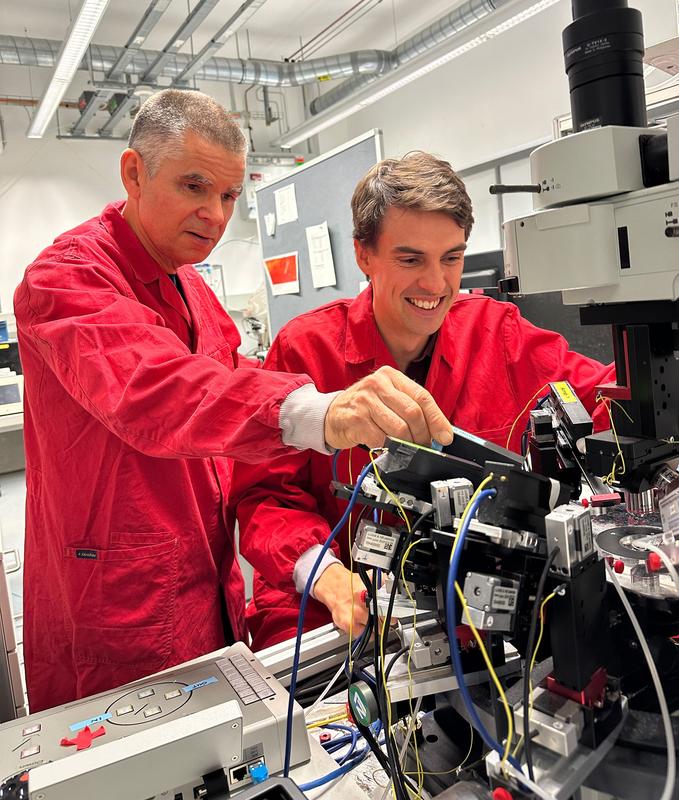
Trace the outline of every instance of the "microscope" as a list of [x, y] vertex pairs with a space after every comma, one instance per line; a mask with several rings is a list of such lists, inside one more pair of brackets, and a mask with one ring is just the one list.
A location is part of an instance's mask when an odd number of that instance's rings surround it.
[[[602, 324], [611, 325], [616, 369], [616, 384], [598, 387], [612, 414], [612, 430], [586, 437], [586, 466], [596, 476], [612, 475], [623, 491], [628, 511], [641, 512], [658, 509], [658, 500], [676, 476], [675, 466], [679, 455], [679, 416], [677, 409], [679, 379], [679, 115], [668, 118], [666, 128], [647, 127], [643, 71], [644, 48], [641, 12], [628, 7], [627, 0], [572, 0], [573, 22], [563, 32], [564, 55], [570, 87], [573, 134], [539, 147], [530, 156], [532, 185], [523, 188], [533, 192], [534, 213], [505, 223], [505, 291], [527, 294], [561, 290], [564, 304], [579, 305], [582, 325]], [[509, 191], [514, 187], [492, 187], [495, 192]]]
[[[639, 638], [611, 587], [614, 583], [633, 605], [653, 648], [653, 660], [662, 664], [671, 707], [679, 700], [669, 677], [677, 667], [674, 638], [679, 632], [679, 546], [679, 166], [679, 116], [668, 119], [666, 128], [647, 126], [643, 72], [644, 45], [641, 14], [624, 0], [572, 0], [573, 22], [562, 32], [574, 133], [536, 149], [530, 156], [531, 185], [491, 187], [492, 192], [531, 191], [535, 213], [505, 222], [505, 275], [500, 291], [528, 294], [561, 290], [564, 303], [579, 305], [582, 325], [611, 325], [614, 347], [616, 382], [596, 387], [611, 416], [611, 430], [593, 435], [591, 420], [567, 386], [552, 384], [550, 402], [532, 418], [527, 449], [535, 456], [528, 466], [516, 455], [460, 431], [442, 454], [392, 440], [377, 463], [381, 480], [367, 476], [359, 502], [394, 513], [404, 509], [411, 515], [410, 529], [361, 520], [353, 552], [355, 562], [391, 573], [382, 591], [368, 585], [368, 595], [380, 595], [373, 617], [393, 618], [395, 609], [417, 608], [415, 613], [398, 612], [398, 634], [409, 660], [408, 692], [442, 694], [478, 731], [483, 708], [495, 724], [485, 759], [485, 775], [447, 789], [449, 798], [489, 797], [488, 789], [509, 791], [513, 797], [571, 798], [604, 764], [623, 731], [636, 730], [636, 746], [643, 748], [641, 729], [662, 731], [648, 668], [639, 655]], [[508, 642], [518, 655], [521, 691], [507, 692], [514, 724], [513, 760], [500, 751], [510, 737], [496, 694], [470, 691], [461, 704], [463, 676], [477, 676], [484, 667], [469, 631], [472, 623], [486, 643], [495, 672], [512, 682]], [[616, 503], [623, 526], [596, 516], [603, 509], [579, 503], [581, 481], [601, 487], [601, 477], [609, 484], [608, 503]], [[551, 598], [542, 673], [529, 667], [536, 658], [535, 623], [547, 596]], [[654, 743], [656, 754], [675, 750], [668, 728]], [[440, 671], [453, 661], [456, 684], [442, 691]], [[451, 601], [450, 569], [455, 562], [460, 604]], [[471, 513], [468, 506], [480, 485], [486, 500]], [[549, 462], [554, 430], [560, 439], [559, 458]], [[606, 790], [627, 797], [623, 779]], [[674, 782], [668, 767], [664, 797]], [[337, 486], [337, 494], [348, 498], [350, 487]], [[654, 762], [659, 777], [666, 771], [663, 763]], [[377, 706], [387, 701], [378, 688]]]

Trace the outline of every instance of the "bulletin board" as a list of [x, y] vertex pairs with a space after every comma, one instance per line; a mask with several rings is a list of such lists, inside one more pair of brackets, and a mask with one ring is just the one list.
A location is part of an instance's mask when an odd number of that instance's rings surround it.
[[[297, 253], [297, 291], [287, 294], [273, 294], [270, 278], [266, 278], [271, 334], [273, 339], [283, 325], [298, 315], [340, 298], [355, 297], [359, 291], [359, 284], [364, 278], [355, 261], [353, 245], [350, 201], [356, 185], [361, 177], [382, 158], [382, 135], [380, 130], [374, 129], [351, 141], [296, 168], [285, 176], [265, 184], [256, 190], [257, 222], [263, 260], [284, 259], [275, 263], [279, 271], [285, 270], [287, 281], [290, 277], [288, 269], [291, 254]], [[312, 279], [307, 227], [320, 225], [325, 222], [327, 226], [335, 272], [336, 285], [315, 288]], [[272, 216], [277, 214], [277, 192], [284, 191], [278, 197], [278, 211], [281, 210], [281, 197], [289, 198], [293, 184], [297, 218], [280, 224], [276, 219], [274, 233], [270, 234]], [[293, 281], [288, 283], [288, 288], [295, 288]]]

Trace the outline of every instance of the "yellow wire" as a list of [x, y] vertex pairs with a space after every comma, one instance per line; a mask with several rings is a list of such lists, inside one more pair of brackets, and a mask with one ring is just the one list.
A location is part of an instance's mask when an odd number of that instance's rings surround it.
[[528, 716], [530, 721], [532, 711], [533, 697], [532, 674], [544, 633], [544, 612], [546, 604], [555, 597], [556, 593], [552, 591], [542, 602], [540, 608], [540, 627], [538, 639], [533, 653], [529, 668], [528, 681], [529, 679], [529, 703]]
[[[471, 755], [474, 743], [474, 728], [470, 723], [470, 744], [466, 755], [459, 765], [449, 770], [445, 771], [434, 772], [424, 771], [423, 775], [435, 776], [440, 775], [448, 775], [454, 773], [459, 772], [466, 763]], [[407, 772], [404, 774], [410, 775], [417, 774], [412, 772]]]
[[[384, 653], [384, 636], [387, 623], [386, 617], [382, 622], [382, 627], [379, 634], [380, 648], [380, 657], [383, 668], [381, 671], [383, 684], [387, 706], [387, 727], [385, 733], [386, 737], [391, 735], [392, 720], [391, 709], [391, 700], [387, 685], [386, 679], [384, 673], [384, 664], [385, 660]], [[392, 781], [391, 785], [393, 797], [396, 798], [394, 783], [392, 777]], [[376, 626], [378, 624], [376, 620]]]
[[325, 725], [347, 719], [347, 715], [346, 711], [340, 713], [324, 719], [323, 720], [315, 721], [306, 725], [307, 729], [311, 729], [325, 726]]
[[[387, 704], [387, 719], [388, 725], [386, 733], [387, 736], [391, 735], [392, 720], [391, 709], [391, 701], [384, 672], [385, 655], [384, 657], [385, 631], [389, 620], [384, 619], [380, 634], [380, 656], [383, 667], [382, 672], [382, 678]], [[376, 478], [398, 509], [409, 534], [411, 530], [410, 522], [401, 503], [386, 485], [383, 481], [380, 475], [373, 456], [372, 449], [369, 454]], [[395, 789], [392, 779], [392, 792], [395, 798]]]
[[[610, 486], [611, 484], [616, 482], [617, 478], [616, 470], [617, 466], [617, 457], [620, 457], [622, 469], [619, 475], [624, 475], [626, 471], [626, 467], [623, 453], [620, 444], [611, 409], [610, 399], [606, 398], [599, 393], [596, 398], [596, 402], [603, 402], [604, 406], [607, 410], [611, 425], [611, 429], [613, 433], [618, 452], [615, 459], [610, 473], [606, 476], [602, 478], [603, 482]], [[620, 406], [625, 413], [627, 412]]]
[[[528, 677], [529, 685], [529, 699], [528, 716], [529, 722], [532, 715], [533, 701], [533, 695], [532, 674], [544, 633], [544, 611], [547, 603], [556, 596], [556, 592], [551, 592], [542, 602], [540, 608], [540, 626], [538, 638], [529, 667]], [[521, 736], [513, 753], [515, 758], [523, 741], [523, 736]]]
[[513, 719], [507, 699], [501, 684], [491, 662], [482, 639], [472, 621], [465, 597], [457, 581], [455, 587], [457, 594], [467, 619], [467, 623], [471, 630], [475, 638], [489, 673], [501, 699], [507, 718], [507, 725], [508, 729], [504, 752], [500, 764], [503, 770], [510, 754], [510, 750], [514, 732], [513, 723]]
[[404, 522], [409, 533], [411, 530], [409, 521], [404, 508], [398, 499], [385, 484], [380, 475], [373, 455], [372, 449], [369, 453], [370, 459], [372, 463], [375, 475], [379, 483], [387, 493], [398, 510], [400, 515]]
[[[408, 691], [411, 720], [413, 716], [412, 693], [413, 678], [411, 670], [411, 662], [412, 652], [415, 642], [415, 638], [414, 634], [416, 629], [417, 617], [416, 603], [413, 597], [405, 578], [405, 564], [410, 551], [420, 542], [417, 540], [410, 543], [405, 552], [401, 561], [401, 579], [406, 590], [409, 599], [413, 607], [413, 634], [408, 652], [407, 664], [408, 680]], [[414, 750], [416, 759], [418, 780], [418, 796], [421, 796], [424, 780], [424, 774], [419, 754], [416, 732], [416, 721], [414, 721], [413, 734]]]
[[536, 398], [546, 390], [549, 388], [549, 382], [537, 390], [516, 418], [511, 426], [505, 447], [509, 449], [511, 438], [517, 423], [525, 413], [533, 404]]
[[[350, 512], [348, 520], [348, 537], [350, 568], [350, 582], [351, 604], [348, 637], [349, 655], [348, 653], [349, 675], [353, 673], [353, 660], [352, 656], [353, 634], [354, 604], [354, 583], [352, 541], [352, 512]], [[353, 448], [349, 448], [348, 463], [349, 485], [353, 485], [352, 464], [352, 458]]]

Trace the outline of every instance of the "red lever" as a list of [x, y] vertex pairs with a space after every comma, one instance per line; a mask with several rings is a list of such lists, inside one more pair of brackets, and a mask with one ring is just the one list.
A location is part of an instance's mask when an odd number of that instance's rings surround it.
[[79, 731], [73, 739], [62, 738], [60, 742], [61, 746], [75, 746], [78, 751], [86, 749], [90, 747], [94, 739], [99, 737], [105, 735], [106, 731], [103, 725], [93, 732], [88, 725], [86, 726]]

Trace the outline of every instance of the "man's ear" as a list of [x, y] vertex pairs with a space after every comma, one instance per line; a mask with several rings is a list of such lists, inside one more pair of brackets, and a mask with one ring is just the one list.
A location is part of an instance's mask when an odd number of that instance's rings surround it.
[[369, 278], [371, 277], [370, 248], [364, 243], [354, 238], [354, 244], [355, 258], [358, 265], [362, 272]]
[[134, 198], [138, 198], [141, 190], [141, 182], [144, 172], [144, 165], [140, 155], [135, 149], [127, 148], [122, 153], [120, 162], [121, 180], [129, 197]]

